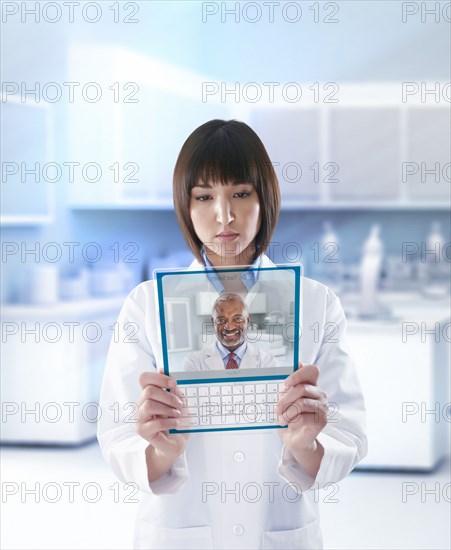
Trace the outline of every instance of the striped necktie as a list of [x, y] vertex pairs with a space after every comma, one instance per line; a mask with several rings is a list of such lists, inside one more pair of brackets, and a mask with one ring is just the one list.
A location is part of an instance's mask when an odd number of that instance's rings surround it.
[[239, 369], [237, 361], [235, 360], [236, 354], [235, 355], [232, 351], [228, 356], [228, 361], [226, 367], [226, 369]]

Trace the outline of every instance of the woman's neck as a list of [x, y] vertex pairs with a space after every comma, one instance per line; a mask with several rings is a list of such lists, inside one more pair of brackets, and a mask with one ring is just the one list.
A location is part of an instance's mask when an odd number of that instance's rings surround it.
[[252, 248], [248, 247], [240, 254], [236, 256], [226, 256], [217, 254], [212, 252], [207, 249], [205, 251], [208, 259], [214, 268], [218, 270], [232, 266], [248, 267], [252, 265], [255, 259], [255, 249], [252, 245]]

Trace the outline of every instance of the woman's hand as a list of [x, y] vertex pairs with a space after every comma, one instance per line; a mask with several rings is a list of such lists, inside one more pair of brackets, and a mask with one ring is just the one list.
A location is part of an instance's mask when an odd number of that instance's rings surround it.
[[279, 400], [276, 412], [280, 424], [288, 424], [287, 428], [279, 429], [279, 434], [285, 445], [301, 465], [312, 475], [316, 475], [323, 453], [323, 448], [316, 440], [317, 435], [323, 430], [327, 423], [327, 415], [328, 407], [326, 394], [317, 385], [320, 370], [314, 365], [303, 366], [300, 362], [298, 370], [294, 372], [285, 380], [284, 385], [287, 391], [279, 393]]
[[[159, 373], [149, 372], [142, 373], [139, 381], [143, 390], [137, 403], [138, 407], [137, 418], [137, 433], [145, 439], [154, 447], [156, 455], [163, 455], [167, 458], [175, 457], [182, 453], [185, 448], [190, 434], [169, 434], [168, 429], [177, 427], [183, 405], [181, 398], [184, 398], [183, 392], [178, 388], [175, 380], [169, 376], [164, 375], [162, 368]], [[170, 389], [169, 393], [166, 388]]]

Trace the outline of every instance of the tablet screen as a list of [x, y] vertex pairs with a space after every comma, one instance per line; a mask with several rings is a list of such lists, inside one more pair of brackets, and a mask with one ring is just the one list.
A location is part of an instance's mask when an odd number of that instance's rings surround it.
[[300, 301], [301, 265], [284, 265], [258, 268], [246, 267], [229, 267], [218, 270], [209, 269], [179, 270], [156, 270], [154, 274], [157, 284], [158, 308], [165, 373], [181, 381], [210, 379], [215, 380], [286, 377], [297, 368], [300, 342]]

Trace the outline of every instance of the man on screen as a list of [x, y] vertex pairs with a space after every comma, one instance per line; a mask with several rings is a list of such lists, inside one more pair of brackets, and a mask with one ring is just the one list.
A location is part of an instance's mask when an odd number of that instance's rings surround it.
[[276, 366], [275, 358], [269, 353], [254, 346], [245, 340], [247, 328], [251, 319], [246, 305], [238, 294], [226, 293], [219, 296], [214, 303], [212, 313], [212, 320], [217, 340], [205, 349], [191, 353], [186, 358], [183, 365], [183, 370], [188, 371], [257, 368], [270, 368]]

